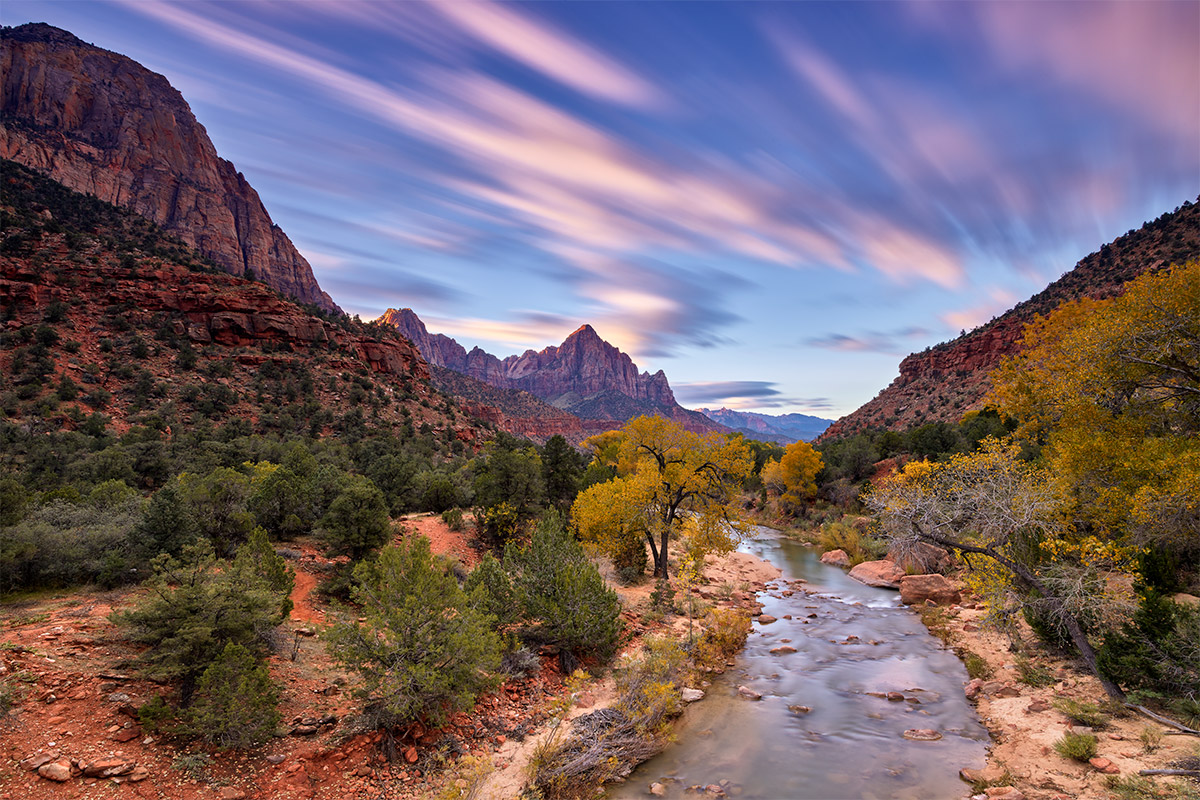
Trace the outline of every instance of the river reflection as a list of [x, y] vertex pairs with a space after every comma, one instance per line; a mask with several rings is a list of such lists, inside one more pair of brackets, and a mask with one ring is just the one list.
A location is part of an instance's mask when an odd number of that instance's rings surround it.
[[[809, 581], [788, 598], [777, 589], [759, 594], [765, 612], [778, 620], [764, 626], [757, 621], [736, 666], [715, 680], [704, 700], [690, 707], [678, 727], [678, 742], [636, 770], [626, 784], [609, 791], [613, 798], [645, 797], [652, 781], [664, 784], [668, 797], [685, 797], [688, 786], [723, 783], [730, 797], [764, 800], [949, 800], [966, 796], [969, 788], [956, 777], [960, 767], [982, 767], [989, 737], [961, 690], [968, 677], [960, 661], [924, 629], [916, 615], [900, 606], [897, 592], [871, 588], [849, 579], [841, 569], [821, 564], [816, 551], [781, 538], [770, 529], [759, 529], [759, 537], [741, 548], [780, 566], [784, 579]], [[901, 736], [906, 729], [935, 729], [944, 737], [937, 741], [910, 741]], [[764, 695], [759, 703], [739, 698], [736, 687], [745, 684]], [[902, 692], [906, 700], [893, 702], [867, 693]], [[795, 653], [773, 654], [769, 650], [787, 644]], [[789, 710], [789, 706], [805, 706], [809, 712]]]

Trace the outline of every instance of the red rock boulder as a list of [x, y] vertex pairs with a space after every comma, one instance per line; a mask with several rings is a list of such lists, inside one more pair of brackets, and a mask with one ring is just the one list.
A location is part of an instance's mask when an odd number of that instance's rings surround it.
[[901, 579], [906, 576], [904, 571], [892, 561], [881, 560], [860, 563], [849, 571], [849, 577], [869, 586], [894, 589], [899, 588]]
[[925, 603], [930, 600], [940, 605], [954, 604], [961, 601], [961, 593], [948, 579], [939, 574], [926, 574], [922, 575], [905, 575], [899, 579], [899, 587], [902, 602], [909, 605]]
[[822, 554], [820, 561], [825, 564], [842, 567], [850, 567], [850, 560], [848, 555], [843, 549], [836, 549]]

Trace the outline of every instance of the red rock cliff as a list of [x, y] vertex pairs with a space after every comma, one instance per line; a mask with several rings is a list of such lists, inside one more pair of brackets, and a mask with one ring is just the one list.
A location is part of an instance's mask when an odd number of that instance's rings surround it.
[[248, 269], [263, 282], [290, 297], [329, 310], [338, 310], [330, 297], [319, 288], [310, 266], [272, 221], [256, 193], [231, 163], [219, 157], [203, 126], [195, 118], [182, 96], [164, 78], [125, 57], [82, 42], [70, 33], [45, 24], [33, 23], [1, 31], [0, 155], [37, 170], [74, 189], [127, 208], [163, 226], [234, 275], [241, 275]]

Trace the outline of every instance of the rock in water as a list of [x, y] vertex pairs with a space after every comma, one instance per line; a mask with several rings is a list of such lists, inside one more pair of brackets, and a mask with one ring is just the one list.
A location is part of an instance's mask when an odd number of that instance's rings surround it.
[[892, 561], [881, 560], [860, 563], [850, 570], [849, 577], [867, 585], [879, 588], [887, 588], [898, 589], [900, 580], [905, 576], [904, 571]]
[[908, 729], [903, 732], [903, 737], [910, 740], [919, 741], [936, 741], [944, 738], [940, 732], [930, 729]]
[[847, 553], [841, 549], [835, 549], [822, 554], [820, 561], [825, 564], [842, 567], [850, 567], [850, 559]]

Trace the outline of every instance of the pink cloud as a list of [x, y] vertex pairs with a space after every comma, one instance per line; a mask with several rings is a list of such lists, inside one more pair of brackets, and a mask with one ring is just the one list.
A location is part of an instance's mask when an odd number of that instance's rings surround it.
[[512, 58], [573, 89], [597, 98], [645, 109], [661, 108], [667, 101], [655, 87], [615, 61], [565, 33], [516, 11], [514, 6], [482, 1], [466, 2], [438, 2], [430, 5], [464, 31]]
[[[453, 153], [482, 177], [444, 181], [466, 195], [504, 209], [533, 228], [532, 243], [551, 253], [565, 245], [594, 249], [605, 255], [629, 254], [653, 246], [697, 253], [716, 249], [789, 266], [819, 265], [844, 268], [864, 254], [879, 271], [896, 280], [927, 279], [948, 287], [961, 283], [961, 269], [950, 252], [921, 234], [886, 225], [852, 207], [827, 203], [841, 236], [778, 215], [785, 206], [779, 190], [733, 166], [700, 162], [687, 169], [660, 163], [607, 132], [519, 90], [476, 72], [426, 72], [424, 91], [394, 89], [303, 53], [199, 16], [175, 4], [129, 2], [129, 7], [208, 43], [307, 81], [336, 101], [401, 131]], [[510, 10], [471, 5], [510, 21], [505, 37], [523, 29]], [[467, 10], [442, 12], [462, 16]]]
[[969, 331], [983, 324], [999, 314], [1007, 310], [1015, 303], [1017, 298], [1011, 293], [1006, 290], [993, 288], [989, 292], [989, 298], [981, 304], [965, 309], [945, 313], [940, 317], [949, 328]]
[[[985, 42], [1006, 67], [1040, 81], [1054, 81], [1089, 94], [1136, 115], [1170, 136], [1193, 145], [1200, 137], [1200, 6], [1195, 2], [980, 2], [960, 5], [975, 22]], [[950, 24], [939, 3], [915, 3], [910, 6], [917, 18], [930, 26], [943, 29], [948, 36], [961, 36], [961, 31]]]

